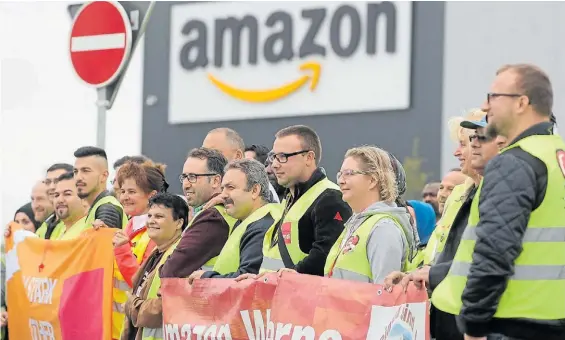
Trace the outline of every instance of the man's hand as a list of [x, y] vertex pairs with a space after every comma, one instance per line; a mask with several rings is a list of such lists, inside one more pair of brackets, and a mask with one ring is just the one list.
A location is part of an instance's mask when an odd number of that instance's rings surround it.
[[113, 245], [114, 247], [118, 247], [123, 245], [129, 243], [129, 239], [124, 232], [120, 230], [114, 235], [113, 240]]
[[384, 286], [386, 290], [390, 292], [391, 291], [393, 286], [398, 284], [409, 274], [402, 272], [398, 271], [394, 271], [386, 276], [384, 282]]
[[200, 270], [193, 272], [188, 278], [189, 284], [192, 285], [194, 280], [196, 279], [200, 279], [203, 274], [206, 271], [202, 270]]
[[236, 278], [235, 279], [236, 282], [239, 282], [248, 279], [256, 279], [258, 275], [249, 273], [244, 273], [246, 274], [242, 274]]
[[2, 311], [0, 317], [0, 326], [2, 327], [7, 326], [8, 322], [8, 315], [7, 311]]
[[98, 219], [92, 223], [92, 226], [94, 230], [98, 230], [100, 228], [109, 228], [102, 220]]
[[224, 202], [223, 197], [222, 199], [221, 195], [218, 195], [213, 198], [204, 205], [203, 209], [206, 209], [214, 207], [216, 205], [223, 204]]
[[281, 268], [283, 269], [279, 269], [277, 273], [278, 273], [278, 277], [280, 278], [281, 277], [283, 273], [287, 272], [288, 273], [297, 273], [297, 271], [293, 269], [287, 268]]
[[465, 333], [464, 338], [466, 340], [487, 340], [487, 337], [473, 337], [466, 334]]

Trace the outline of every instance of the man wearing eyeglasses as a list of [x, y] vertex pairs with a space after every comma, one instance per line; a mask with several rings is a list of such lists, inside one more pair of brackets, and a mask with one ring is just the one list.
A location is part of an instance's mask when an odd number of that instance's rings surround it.
[[221, 194], [221, 183], [227, 161], [225, 157], [217, 150], [201, 147], [190, 151], [183, 167], [183, 173], [179, 176], [188, 205], [194, 208], [194, 217], [188, 224], [179, 243], [169, 258], [161, 268], [160, 277], [172, 277], [185, 278], [190, 276], [195, 271], [201, 269], [205, 271], [212, 270], [216, 260], [227, 240], [237, 220], [228, 215], [223, 204], [217, 204], [208, 209], [202, 209], [208, 202]]
[[[283, 202], [284, 210], [281, 221], [269, 229], [265, 236], [263, 248], [263, 262], [261, 268], [262, 273], [273, 271], [294, 271], [305, 274], [323, 276], [325, 262], [329, 251], [343, 230], [345, 221], [349, 219], [352, 213], [350, 208], [342, 199], [342, 195], [337, 185], [329, 180], [319, 167], [321, 156], [321, 143], [315, 131], [306, 126], [297, 125], [285, 128], [277, 132], [273, 150], [269, 155], [269, 161], [280, 185], [288, 189]], [[239, 279], [253, 276], [244, 273]]]
[[457, 316], [457, 325], [467, 340], [486, 339], [494, 334], [500, 335], [500, 339], [565, 339], [565, 230], [565, 144], [559, 136], [553, 135], [553, 125], [550, 120], [553, 102], [553, 90], [548, 76], [536, 66], [525, 64], [504, 66], [498, 71], [482, 110], [488, 112], [488, 123], [511, 142], [489, 162], [472, 204], [468, 223], [448, 274], [432, 293], [432, 303], [440, 310]]

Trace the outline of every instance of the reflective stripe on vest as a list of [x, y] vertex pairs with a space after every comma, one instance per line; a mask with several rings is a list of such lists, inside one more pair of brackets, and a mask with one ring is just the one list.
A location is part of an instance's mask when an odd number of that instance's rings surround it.
[[[158, 298], [158, 291], [160, 288], [161, 282], [159, 274], [160, 269], [165, 262], [172, 253], [180, 241], [180, 239], [169, 247], [163, 255], [155, 269], [155, 273], [148, 292], [146, 300], [151, 299]], [[163, 332], [162, 328], [146, 328], [144, 327], [142, 331], [142, 340], [163, 340]]]
[[465, 193], [475, 184], [471, 181], [455, 186], [446, 201], [443, 215], [437, 223], [435, 228], [423, 252], [423, 265], [427, 265], [434, 264], [439, 256], [443, 251], [450, 230], [455, 219], [465, 200]]
[[161, 340], [164, 338], [163, 333], [163, 329], [161, 328], [143, 328], [142, 333], [142, 339], [145, 340]]
[[[557, 136], [546, 136], [538, 135], [524, 138], [502, 152], [514, 147], [519, 147], [542, 161], [546, 166], [548, 173], [548, 182], [544, 199], [538, 208], [531, 212], [522, 242], [522, 251], [514, 262], [513, 275], [508, 278], [508, 282], [502, 295], [494, 318], [517, 318], [537, 320], [554, 320], [565, 319], [565, 304], [555, 301], [565, 301], [565, 214], [555, 213], [563, 209], [563, 201], [565, 197], [565, 177], [556, 157], [559, 150], [565, 150], [565, 143]], [[483, 184], [482, 181], [471, 205], [469, 224], [464, 233], [450, 270], [446, 278], [437, 286], [432, 295], [432, 302], [436, 308], [451, 314], [459, 314], [462, 305], [461, 296], [467, 283], [467, 277], [472, 262], [479, 221], [479, 196]], [[479, 235], [487, 238], [491, 235]]]
[[256, 210], [241, 222], [233, 231], [229, 237], [220, 254], [217, 258], [216, 262], [212, 270], [223, 275], [235, 272], [239, 269], [240, 259], [241, 239], [249, 225], [258, 221], [269, 215], [273, 217], [274, 221], [273, 226], [277, 223], [282, 213], [280, 204], [273, 203], [269, 203]]
[[[299, 221], [314, 202], [324, 191], [330, 189], [339, 190], [338, 186], [326, 178], [324, 178], [310, 188], [297, 200], [283, 217], [283, 221], [279, 224], [285, 238], [285, 243], [292, 261], [296, 264], [302, 260], [308, 255], [300, 249], [298, 236], [299, 225]], [[277, 240], [278, 238], [278, 228], [279, 222], [270, 228], [265, 235], [263, 246], [263, 261], [261, 267], [260, 272], [276, 271], [285, 267], [280, 254]], [[282, 207], [286, 207], [287, 202], [285, 198], [282, 203]], [[274, 241], [274, 245], [272, 247], [272, 241]]]
[[[361, 224], [349, 237], [344, 244], [343, 241], [348, 232], [347, 226], [332, 247], [327, 258], [323, 274], [327, 277], [350, 280], [360, 282], [373, 283], [372, 269], [368, 259], [367, 247], [367, 243], [373, 230], [381, 219], [386, 218], [392, 220], [403, 236], [406, 241], [405, 231], [393, 215], [385, 213], [377, 213], [364, 220]], [[408, 258], [408, 245], [404, 255], [405, 263], [399, 263], [398, 269], [402, 270], [406, 267]]]

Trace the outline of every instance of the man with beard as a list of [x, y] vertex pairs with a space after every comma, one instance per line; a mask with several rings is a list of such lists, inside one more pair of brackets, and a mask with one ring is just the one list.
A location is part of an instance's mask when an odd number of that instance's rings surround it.
[[201, 147], [190, 151], [183, 167], [183, 172], [179, 177], [189, 206], [194, 208], [194, 216], [183, 233], [180, 241], [171, 255], [160, 269], [160, 274], [162, 278], [170, 277], [185, 278], [189, 276], [195, 271], [201, 269], [208, 270], [212, 269], [237, 220], [228, 215], [221, 199], [222, 204], [215, 204], [206, 210], [204, 206], [211, 201], [217, 199], [221, 192], [221, 186], [227, 160], [218, 150]]
[[95, 147], [88, 146], [79, 148], [75, 151], [74, 155], [76, 159], [74, 167], [74, 176], [79, 197], [87, 201], [90, 207], [85, 221], [86, 227], [95, 226], [104, 226], [121, 229], [127, 224], [127, 218], [120, 203], [111, 193], [106, 190], [106, 184], [109, 174], [107, 156], [105, 150]]
[[235, 278], [242, 274], [249, 273], [258, 274], [263, 259], [262, 252], [263, 242], [266, 231], [278, 221], [282, 212], [279, 205], [270, 203], [269, 182], [263, 164], [253, 159], [246, 159], [231, 162], [226, 167], [226, 172], [222, 181], [222, 197], [228, 214], [239, 221], [234, 228], [211, 271], [196, 271], [188, 278], [191, 284], [194, 279], [207, 278]]
[[73, 173], [69, 172], [58, 177], [53, 197], [53, 201], [55, 206], [56, 217], [64, 223], [64, 227], [60, 234], [51, 239], [71, 239], [79, 236], [82, 231], [86, 229], [86, 225], [84, 223], [86, 216], [86, 210], [81, 200], [78, 195]]

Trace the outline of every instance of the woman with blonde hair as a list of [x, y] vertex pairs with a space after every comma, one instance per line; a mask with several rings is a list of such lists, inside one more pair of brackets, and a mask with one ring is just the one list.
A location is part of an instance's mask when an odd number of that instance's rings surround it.
[[352, 217], [346, 222], [344, 230], [330, 251], [325, 265], [325, 276], [362, 282], [377, 283], [382, 283], [389, 272], [397, 270], [403, 270], [410, 259], [414, 243], [414, 236], [410, 223], [410, 217], [405, 208], [397, 206], [398, 190], [395, 173], [388, 153], [375, 146], [363, 146], [348, 150], [340, 170], [337, 175], [337, 180], [343, 195], [343, 200], [350, 206], [354, 213]]

